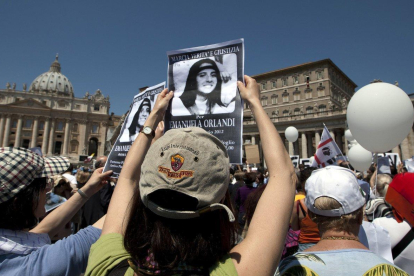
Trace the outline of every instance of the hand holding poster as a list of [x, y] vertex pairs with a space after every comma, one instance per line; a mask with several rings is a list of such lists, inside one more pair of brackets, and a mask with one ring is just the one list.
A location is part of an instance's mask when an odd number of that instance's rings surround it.
[[165, 127], [166, 131], [176, 128], [200, 127], [214, 135], [226, 146], [231, 162], [241, 164], [242, 152], [242, 122], [243, 110], [241, 98], [237, 89], [237, 81], [243, 81], [244, 71], [244, 43], [242, 39], [223, 43], [168, 52], [168, 87], [170, 91], [174, 91], [174, 97], [166, 113], [166, 122]]
[[119, 135], [109, 155], [103, 171], [113, 170], [113, 175], [111, 177], [118, 178], [122, 168], [126, 155], [139, 133], [151, 111], [159, 94], [165, 89], [165, 82], [148, 88], [144, 91], [135, 96], [130, 108]]

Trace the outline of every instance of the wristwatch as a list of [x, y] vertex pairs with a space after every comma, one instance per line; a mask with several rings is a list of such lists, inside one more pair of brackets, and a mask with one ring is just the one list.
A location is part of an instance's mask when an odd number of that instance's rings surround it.
[[148, 126], [143, 126], [145, 127], [141, 128], [141, 131], [139, 131], [147, 135], [151, 135], [152, 138], [156, 137], [155, 136], [155, 132], [152, 128]]

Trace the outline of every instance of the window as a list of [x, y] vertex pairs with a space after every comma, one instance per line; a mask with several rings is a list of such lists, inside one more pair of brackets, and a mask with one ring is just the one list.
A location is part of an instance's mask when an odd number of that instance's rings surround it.
[[78, 132], [78, 124], [76, 123], [74, 123], [72, 127], [72, 131], [74, 132]]
[[261, 101], [262, 106], [266, 106], [267, 104], [267, 99], [269, 98], [265, 97], [263, 97], [262, 96]]
[[261, 84], [261, 89], [264, 90], [266, 89], [266, 84], [264, 83]]
[[288, 110], [284, 110], [283, 113], [284, 118], [285, 117], [289, 116], [289, 111]]
[[58, 103], [58, 107], [64, 108], [65, 106], [66, 108], [66, 103], [62, 101], [59, 101]]
[[283, 78], [285, 79], [282, 79], [282, 84], [283, 86], [287, 86], [287, 78]]
[[307, 74], [305, 74], [304, 77], [304, 81], [306, 84], [309, 80], [310, 82], [310, 76]]
[[277, 112], [275, 111], [272, 112], [272, 117], [273, 119], [277, 118]]
[[94, 134], [98, 133], [99, 129], [99, 125], [97, 124], [93, 124], [92, 127], [91, 131], [92, 129], [92, 133], [96, 133]]
[[59, 123], [58, 121], [57, 127], [57, 131], [63, 131], [63, 126], [64, 128], [63, 124], [64, 123], [60, 121]]
[[47, 105], [47, 101], [43, 100], [42, 103], [42, 104]]
[[32, 126], [32, 119], [27, 119], [25, 122], [24, 128], [31, 128]]
[[18, 121], [14, 120], [12, 122], [12, 128], [16, 128], [17, 126], [17, 122]]
[[40, 121], [38, 127], [39, 130], [44, 130], [44, 126], [45, 122], [44, 121]]
[[276, 81], [273, 81], [272, 84], [272, 88], [276, 88], [277, 86]]
[[272, 101], [272, 103], [273, 105], [278, 103], [278, 96], [276, 95], [272, 95], [271, 99]]
[[286, 91], [285, 89], [285, 92], [282, 94], [283, 102], [288, 102], [289, 100], [289, 95]]
[[325, 112], [326, 110], [326, 105], [320, 105], [319, 108], [319, 112]]
[[100, 109], [100, 105], [99, 104], [95, 104], [94, 107], [94, 111], [99, 111]]
[[293, 79], [293, 84], [298, 84], [299, 83], [299, 79], [298, 76], [294, 76]]
[[299, 108], [295, 108], [294, 111], [294, 115], [300, 115], [300, 109]]
[[80, 110], [81, 109], [81, 105], [77, 104], [76, 103], [75, 108], [76, 110]]
[[294, 93], [293, 92], [294, 97], [294, 101], [299, 101], [300, 99], [300, 91], [298, 91], [297, 87]]
[[307, 90], [306, 92], [305, 90], [305, 99], [311, 99], [312, 97], [312, 91], [311, 90]]
[[317, 78], [318, 80], [323, 79], [323, 73], [324, 72], [320, 71], [315, 72], [317, 73]]
[[323, 89], [319, 89], [318, 92], [318, 97], [322, 97], [325, 96], [325, 90]]
[[306, 113], [309, 114], [313, 113], [313, 107], [312, 106], [308, 106], [306, 109]]
[[20, 99], [20, 98], [16, 98], [16, 102], [21, 100]]

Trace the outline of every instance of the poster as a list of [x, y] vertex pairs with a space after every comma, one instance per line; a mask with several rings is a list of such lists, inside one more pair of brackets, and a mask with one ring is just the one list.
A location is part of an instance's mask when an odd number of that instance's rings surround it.
[[174, 96], [167, 110], [165, 118], [165, 130], [190, 127], [201, 127], [221, 140], [227, 149], [231, 163], [242, 164], [242, 127], [243, 107], [241, 98], [237, 88], [237, 81], [244, 81], [244, 39], [239, 39], [212, 45], [167, 52], [168, 60], [168, 87], [170, 91], [174, 91]]
[[55, 194], [51, 192], [50, 192], [46, 194], [46, 201], [45, 208], [46, 212], [49, 212], [53, 210], [61, 205], [65, 202], [67, 201], [67, 199], [61, 196]]
[[122, 127], [119, 135], [114, 145], [111, 150], [104, 168], [104, 172], [109, 170], [113, 170], [112, 178], [118, 178], [122, 168], [126, 156], [132, 144], [135, 140], [144, 124], [152, 109], [159, 93], [162, 92], [165, 87], [165, 82], [148, 88], [134, 97], [134, 98], [127, 116]]
[[390, 160], [390, 165], [394, 165], [396, 168], [401, 162], [399, 155], [396, 153], [377, 153], [378, 157], [388, 157]]
[[298, 168], [299, 162], [300, 162], [300, 158], [299, 155], [291, 155], [290, 158], [294, 167], [294, 168]]
[[258, 145], [247, 145], [245, 146], [246, 158], [247, 162], [250, 164], [260, 163], [260, 158]]

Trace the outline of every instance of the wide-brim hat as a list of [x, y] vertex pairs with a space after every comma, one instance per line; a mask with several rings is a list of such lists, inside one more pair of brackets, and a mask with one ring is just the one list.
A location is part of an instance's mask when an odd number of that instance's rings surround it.
[[67, 158], [63, 157], [43, 157], [25, 148], [5, 147], [0, 147], [0, 203], [5, 202], [12, 198], [31, 183], [35, 178], [49, 177], [64, 172], [68, 168], [70, 164]]
[[[168, 218], [177, 219], [188, 219], [198, 217], [205, 212], [220, 209], [224, 209], [227, 213], [231, 222], [235, 220], [233, 213], [227, 206], [221, 203], [224, 198], [228, 188], [229, 178], [229, 158], [226, 149], [219, 139], [204, 130], [200, 128], [192, 127], [193, 128], [173, 129], [168, 131], [151, 146], [146, 156], [141, 169], [141, 176], [139, 184], [141, 198], [145, 206], [157, 215]], [[195, 210], [172, 210], [159, 205], [150, 199], [150, 194], [160, 190], [170, 190], [181, 193], [197, 200], [197, 205]]]

